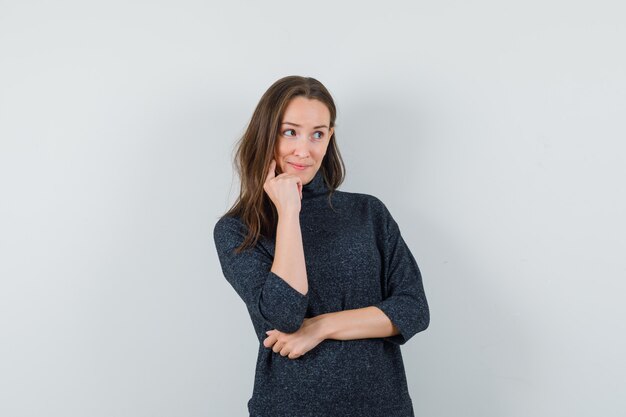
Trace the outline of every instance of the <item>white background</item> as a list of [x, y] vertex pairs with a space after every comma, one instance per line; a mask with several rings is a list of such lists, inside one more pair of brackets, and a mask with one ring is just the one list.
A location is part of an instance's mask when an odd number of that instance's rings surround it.
[[417, 417], [623, 416], [625, 376], [626, 205], [625, 128], [626, 103], [625, 6], [620, 1], [387, 1], [383, 2], [203, 1], [0, 1], [0, 414], [4, 417], [154, 417], [247, 416], [246, 404], [252, 391], [257, 341], [244, 304], [222, 276], [212, 239], [213, 225], [234, 199], [238, 186], [232, 165], [232, 151], [262, 93], [277, 79], [291, 74], [316, 77], [332, 92], [338, 106], [337, 141], [348, 168], [341, 190], [374, 194], [388, 205], [420, 267], [431, 312], [431, 326], [402, 347], [409, 386]]

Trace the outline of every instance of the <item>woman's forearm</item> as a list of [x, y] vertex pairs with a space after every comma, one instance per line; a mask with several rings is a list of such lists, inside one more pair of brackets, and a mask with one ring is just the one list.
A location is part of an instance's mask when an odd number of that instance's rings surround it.
[[294, 211], [280, 214], [277, 226], [274, 261], [270, 270], [284, 280], [292, 287], [303, 294], [307, 294], [308, 290], [308, 284], [303, 247], [299, 216], [299, 212]]
[[376, 307], [372, 306], [362, 308], [326, 313], [320, 316], [320, 322], [321, 336], [325, 339], [347, 340], [369, 338], [388, 337], [399, 333], [398, 329], [383, 311]]

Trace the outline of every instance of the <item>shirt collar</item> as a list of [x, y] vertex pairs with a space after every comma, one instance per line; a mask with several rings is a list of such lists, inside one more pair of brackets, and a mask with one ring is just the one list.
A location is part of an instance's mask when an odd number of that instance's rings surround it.
[[328, 190], [328, 189], [325, 183], [323, 174], [321, 166], [309, 183], [303, 185], [302, 190], [303, 200], [317, 196], [325, 194]]

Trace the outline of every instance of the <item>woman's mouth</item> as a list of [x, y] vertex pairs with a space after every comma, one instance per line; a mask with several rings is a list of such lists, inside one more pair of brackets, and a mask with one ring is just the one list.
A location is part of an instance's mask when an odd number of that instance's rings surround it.
[[303, 170], [309, 167], [308, 165], [300, 165], [289, 162], [287, 162], [291, 165], [296, 169], [299, 170]]

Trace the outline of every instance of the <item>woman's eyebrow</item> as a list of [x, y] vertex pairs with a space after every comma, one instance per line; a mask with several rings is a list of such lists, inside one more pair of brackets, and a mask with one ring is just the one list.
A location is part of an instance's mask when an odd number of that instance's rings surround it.
[[[297, 127], [301, 127], [302, 126], [294, 123], [288, 122], [284, 122], [281, 124], [287, 124], [292, 125]], [[327, 128], [328, 130], [328, 126], [324, 125], [318, 125], [320, 126], [315, 126], [314, 129], [321, 128]]]

